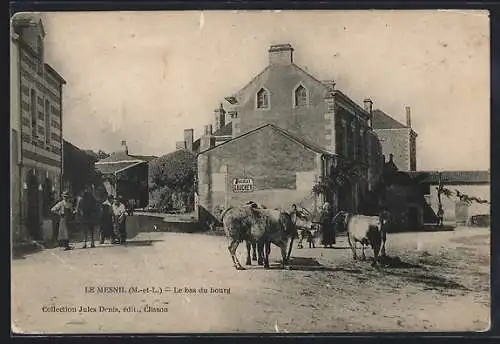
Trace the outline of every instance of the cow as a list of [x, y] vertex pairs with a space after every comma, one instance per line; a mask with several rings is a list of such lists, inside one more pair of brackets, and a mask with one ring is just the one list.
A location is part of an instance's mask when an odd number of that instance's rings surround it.
[[[296, 236], [295, 228], [289, 215], [278, 210], [270, 209], [266, 209], [250, 206], [244, 206], [227, 209], [223, 214], [222, 220], [226, 236], [230, 241], [228, 248], [236, 270], [246, 270], [241, 265], [236, 255], [236, 251], [239, 244], [243, 241], [247, 241], [247, 264], [249, 256], [249, 247], [248, 243], [257, 245], [259, 258], [262, 258], [264, 267], [269, 269], [269, 256], [271, 242], [280, 248], [282, 255], [282, 265], [283, 269], [290, 256], [293, 242], [293, 240]], [[291, 239], [288, 254], [287, 252], [287, 242]]]
[[388, 221], [387, 213], [382, 213], [378, 216], [371, 216], [355, 214], [352, 214], [342, 211], [335, 216], [334, 221], [337, 216], [343, 217], [343, 221], [347, 234], [348, 243], [353, 253], [353, 259], [357, 261], [356, 244], [358, 241], [362, 247], [362, 260], [366, 260], [365, 250], [365, 246], [370, 245], [374, 252], [374, 264], [379, 260], [379, 253], [383, 258], [386, 254], [385, 250], [386, 236], [386, 228]]

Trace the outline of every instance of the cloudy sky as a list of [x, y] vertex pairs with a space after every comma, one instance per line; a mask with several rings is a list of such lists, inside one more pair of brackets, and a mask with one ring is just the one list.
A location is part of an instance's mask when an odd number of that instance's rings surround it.
[[127, 140], [130, 153], [162, 155], [175, 149], [175, 141], [182, 140], [184, 128], [194, 128], [196, 138], [202, 133], [203, 125], [213, 122], [213, 111], [224, 97], [240, 89], [265, 67], [268, 61], [267, 50], [272, 43], [291, 43], [295, 49], [294, 62], [320, 79], [335, 79], [338, 87], [360, 105], [366, 96], [374, 100], [374, 105], [401, 121], [405, 120], [404, 106], [411, 106], [412, 124], [417, 133], [417, 168], [421, 170], [438, 169], [489, 169], [489, 119], [490, 115], [489, 54], [489, 21], [487, 12], [440, 11], [256, 12], [112, 12], [90, 13], [48, 13], [44, 15], [47, 61], [64, 76], [68, 83], [64, 92], [64, 138], [80, 147], [113, 151], [118, 149], [121, 140]]

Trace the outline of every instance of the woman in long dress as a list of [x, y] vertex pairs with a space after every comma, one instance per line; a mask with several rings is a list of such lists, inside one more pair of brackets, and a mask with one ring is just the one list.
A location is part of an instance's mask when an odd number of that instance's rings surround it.
[[70, 246], [69, 242], [68, 221], [73, 211], [73, 207], [70, 200], [70, 196], [68, 192], [63, 192], [62, 197], [64, 198], [51, 208], [51, 212], [55, 213], [55, 214], [59, 215], [60, 219], [59, 223], [58, 236], [57, 238], [60, 244], [60, 246], [64, 247], [64, 250], [70, 250], [74, 248]]

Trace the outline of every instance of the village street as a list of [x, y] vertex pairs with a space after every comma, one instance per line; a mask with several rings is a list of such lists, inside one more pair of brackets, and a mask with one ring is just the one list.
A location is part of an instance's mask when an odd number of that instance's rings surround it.
[[[284, 271], [277, 269], [278, 249], [273, 246], [271, 271], [255, 265], [244, 271], [237, 271], [233, 268], [225, 239], [219, 236], [175, 233], [139, 233], [127, 247], [100, 245], [93, 249], [80, 249], [80, 244], [74, 251], [47, 250], [12, 260], [12, 321], [15, 332], [34, 333], [135, 333], [210, 332], [315, 332], [486, 330], [489, 326], [490, 284], [489, 229], [458, 228], [453, 232], [389, 234], [387, 249], [389, 256], [398, 256], [403, 263], [381, 269], [371, 267], [369, 262], [353, 262], [344, 237], [340, 238], [335, 249], [294, 249], [292, 256], [297, 269]], [[124, 286], [124, 293], [97, 293], [99, 286]], [[96, 312], [79, 312], [79, 306], [96, 307]], [[116, 307], [117, 312], [100, 312], [99, 306]], [[244, 263], [245, 248], [243, 243], [238, 249], [240, 260]], [[164, 312], [148, 312], [146, 306], [163, 308]], [[53, 305], [63, 312], [50, 311]]]

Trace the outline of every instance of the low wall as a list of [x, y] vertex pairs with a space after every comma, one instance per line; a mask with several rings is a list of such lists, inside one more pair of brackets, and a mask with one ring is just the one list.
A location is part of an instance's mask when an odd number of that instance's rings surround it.
[[[142, 214], [134, 213], [134, 215], [128, 216], [126, 222], [127, 236], [130, 240], [142, 232], [171, 232], [194, 233], [203, 231], [193, 216], [188, 214], [172, 215], [147, 213]], [[70, 241], [83, 241], [83, 231], [80, 224], [73, 222], [71, 222], [69, 230]], [[99, 234], [95, 232], [94, 237], [96, 241], [99, 239]]]

